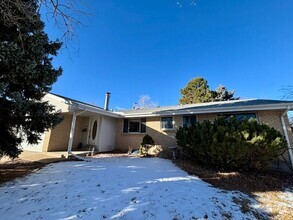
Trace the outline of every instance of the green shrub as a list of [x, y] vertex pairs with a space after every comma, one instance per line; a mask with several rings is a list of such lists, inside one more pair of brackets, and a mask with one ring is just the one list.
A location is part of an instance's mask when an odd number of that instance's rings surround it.
[[222, 169], [231, 170], [263, 169], [268, 167], [270, 162], [278, 157], [279, 152], [286, 147], [286, 141], [280, 132], [264, 124], [260, 124], [254, 119], [239, 121], [232, 117], [228, 120], [221, 118], [216, 119], [213, 123], [206, 121], [199, 123], [187, 128], [180, 127], [177, 131], [176, 134], [177, 143], [187, 155], [200, 163]]
[[147, 145], [145, 144], [154, 145], [154, 141], [152, 137], [151, 136], [146, 134], [143, 138], [141, 145]]

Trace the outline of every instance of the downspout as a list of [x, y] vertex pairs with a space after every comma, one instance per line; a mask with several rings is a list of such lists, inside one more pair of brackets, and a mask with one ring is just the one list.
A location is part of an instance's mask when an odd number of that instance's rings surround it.
[[73, 155], [74, 156], [72, 153], [72, 149], [74, 134], [76, 121], [76, 117], [79, 115], [80, 115], [86, 111], [85, 108], [82, 112], [76, 113], [75, 109], [73, 112], [73, 115], [72, 120], [70, 133], [68, 145], [67, 153], [67, 157], [68, 159], [69, 155]]
[[293, 148], [291, 146], [290, 140], [288, 134], [286, 125], [285, 120], [284, 118], [287, 113], [290, 109], [289, 106], [288, 106], [285, 112], [282, 114], [281, 119], [282, 126], [286, 141], [287, 141], [288, 146], [287, 146], [288, 148], [289, 158], [291, 166], [292, 169], [293, 167]]

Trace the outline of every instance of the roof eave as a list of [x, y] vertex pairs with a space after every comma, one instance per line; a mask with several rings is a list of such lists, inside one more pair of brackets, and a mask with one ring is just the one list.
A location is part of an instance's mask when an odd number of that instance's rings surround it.
[[119, 118], [123, 117], [119, 114], [112, 112], [104, 110], [99, 108], [95, 108], [90, 106], [78, 103], [76, 103], [76, 105], [73, 110], [82, 110], [90, 112], [95, 113], [102, 115], [107, 116], [118, 118]]
[[197, 110], [196, 109], [192, 110], [193, 109], [185, 110], [172, 110], [161, 112], [138, 113], [134, 114], [123, 114], [122, 116], [127, 117], [125, 118], [144, 117], [154, 117], [158, 116], [177, 115], [200, 114], [211, 113], [217, 113], [232, 112], [251, 111], [272, 110], [284, 110], [293, 109], [293, 103], [291, 104], [281, 104], [267, 105], [247, 106], [243, 106], [219, 108], [205, 108]]

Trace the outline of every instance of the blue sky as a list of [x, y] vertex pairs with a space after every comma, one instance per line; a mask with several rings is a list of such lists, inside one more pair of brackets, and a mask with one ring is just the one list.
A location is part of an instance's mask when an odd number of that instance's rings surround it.
[[[79, 39], [72, 42], [73, 47], [69, 47], [70, 51], [70, 57], [67, 50], [62, 50], [54, 60], [55, 66], [61, 65], [64, 73], [53, 86], [52, 92], [87, 102], [103, 106], [105, 92], [112, 92], [110, 108], [131, 108], [141, 95], [148, 95], [161, 106], [177, 104], [180, 97], [180, 91], [192, 78], [200, 76], [206, 79], [213, 90], [220, 84], [224, 84], [229, 90], [236, 90], [236, 96], [243, 98], [257, 98], [280, 99], [282, 95], [281, 88], [293, 84], [293, 0], [243, 0], [239, 1], [231, 0], [197, 0], [195, 6], [190, 4], [191, 0], [101, 0], [87, 2], [92, 16], [82, 20], [85, 25], [78, 28], [76, 33]], [[60, 32], [48, 20], [46, 30], [52, 40], [60, 36]]]

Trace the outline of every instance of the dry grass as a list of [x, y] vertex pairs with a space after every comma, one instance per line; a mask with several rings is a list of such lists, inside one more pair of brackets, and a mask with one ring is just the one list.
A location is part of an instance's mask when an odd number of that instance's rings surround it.
[[[293, 220], [293, 175], [269, 171], [263, 172], [223, 172], [198, 165], [191, 161], [174, 161], [175, 164], [190, 174], [198, 176], [203, 180], [219, 188], [226, 190], [237, 190], [245, 193], [255, 198], [263, 209], [268, 213], [271, 219]], [[243, 212], [247, 212], [249, 208], [247, 201], [235, 201], [234, 202], [241, 205]], [[255, 216], [258, 220], [257, 212]]]

